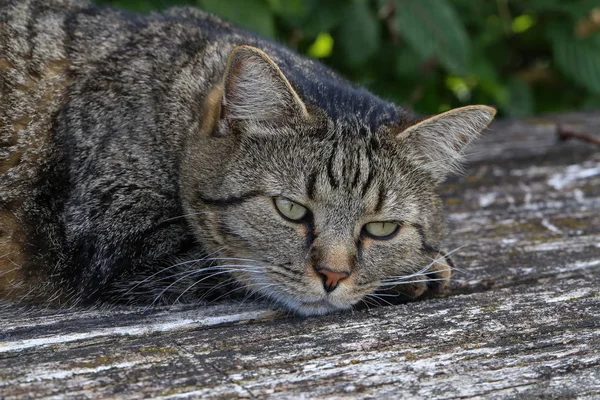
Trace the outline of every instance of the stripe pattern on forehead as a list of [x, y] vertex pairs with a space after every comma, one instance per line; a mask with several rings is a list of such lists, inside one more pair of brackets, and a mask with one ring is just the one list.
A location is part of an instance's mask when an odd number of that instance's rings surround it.
[[[368, 127], [357, 122], [355, 126], [337, 127], [331, 131], [331, 144], [329, 153], [325, 158], [326, 162], [322, 172], [325, 176], [329, 190], [340, 190], [346, 192], [358, 192], [363, 199], [374, 185], [376, 174], [373, 157], [373, 150], [378, 148], [379, 141]], [[315, 197], [317, 188], [315, 184], [317, 180], [316, 173], [314, 170], [307, 178], [307, 195], [311, 198]]]

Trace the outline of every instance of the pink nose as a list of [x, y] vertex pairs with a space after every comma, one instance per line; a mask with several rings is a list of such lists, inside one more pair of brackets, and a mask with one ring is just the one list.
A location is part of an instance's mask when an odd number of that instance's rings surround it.
[[351, 272], [345, 271], [339, 272], [331, 270], [325, 267], [315, 266], [315, 270], [321, 275], [323, 283], [324, 288], [327, 293], [329, 293], [336, 289], [340, 281], [341, 281], [349, 276]]

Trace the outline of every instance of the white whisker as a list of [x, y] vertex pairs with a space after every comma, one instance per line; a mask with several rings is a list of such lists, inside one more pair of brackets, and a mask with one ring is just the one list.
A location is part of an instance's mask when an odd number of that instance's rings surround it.
[[372, 293], [365, 296], [366, 297], [374, 299], [378, 301], [381, 301], [385, 303], [390, 306], [393, 305], [393, 304], [382, 298], [381, 299], [381, 295], [379, 294]]
[[380, 286], [395, 286], [413, 284], [411, 283], [427, 282], [444, 281], [447, 279], [443, 278], [439, 278], [439, 279], [434, 278], [432, 279], [420, 279], [416, 280], [406, 281], [388, 282], [380, 284]]
[[[128, 294], [133, 290], [142, 284], [149, 281], [157, 275], [176, 267], [183, 265], [190, 264], [190, 260], [185, 262], [178, 263], [162, 269], [155, 273], [147, 277], [133, 286], [131, 288], [121, 295], [120, 299], [121, 299]], [[222, 247], [208, 254], [206, 257], [209, 257], [216, 253], [222, 251], [225, 247]], [[191, 261], [194, 262], [200, 262], [205, 259], [199, 259]]]
[[203, 214], [209, 214], [213, 212], [209, 211], [201, 211], [199, 212], [191, 213], [178, 216], [169, 218], [162, 221], [160, 222], [166, 222], [178, 219], [183, 218], [190, 216], [198, 215]]

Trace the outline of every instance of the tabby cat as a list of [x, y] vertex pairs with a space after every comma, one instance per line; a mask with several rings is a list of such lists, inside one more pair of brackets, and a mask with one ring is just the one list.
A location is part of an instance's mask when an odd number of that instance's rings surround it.
[[437, 185], [460, 167], [465, 147], [488, 125], [496, 111], [488, 106], [467, 106], [427, 118], [417, 117], [349, 83], [319, 63], [195, 9], [177, 8], [148, 16], [135, 15], [77, 0], [3, 0], [0, 4], [0, 298], [60, 305], [124, 299], [153, 303], [200, 301], [211, 291], [225, 295], [241, 290], [256, 293], [304, 316], [346, 309], [377, 293], [417, 295], [444, 287], [451, 274], [451, 261], [439, 248], [445, 228]]

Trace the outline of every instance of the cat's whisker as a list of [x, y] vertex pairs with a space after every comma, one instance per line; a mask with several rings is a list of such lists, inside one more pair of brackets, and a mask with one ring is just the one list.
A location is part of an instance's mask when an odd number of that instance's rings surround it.
[[391, 306], [394, 305], [380, 296], [382, 295], [373, 293], [374, 294], [369, 294], [364, 297], [367, 297], [373, 299], [374, 299], [377, 301], [381, 301]]
[[178, 219], [196, 215], [205, 214], [209, 214], [213, 212], [209, 211], [199, 211], [201, 212], [197, 212], [186, 214], [185, 214], [178, 216], [169, 218], [162, 221], [160, 222], [166, 222]]
[[[429, 273], [427, 272], [435, 263], [436, 262], [432, 262], [413, 273], [408, 275], [399, 276], [395, 276], [395, 277], [402, 278], [402, 277], [406, 279], [425, 274]], [[416, 266], [414, 263], [413, 265], [416, 267]]]
[[427, 281], [443, 281], [448, 279], [446, 278], [437, 278], [429, 277], [424, 274], [420, 275], [416, 275], [410, 279], [401, 278], [395, 279], [382, 280], [380, 284], [380, 287], [382, 284], [399, 283], [405, 283], [414, 282], [416, 277], [418, 280]]
[[[450, 267], [446, 262], [440, 262], [446, 258], [467, 245], [462, 245], [436, 258], [432, 258], [432, 262], [427, 265], [416, 272], [407, 275], [399, 276], [389, 276], [382, 280], [382, 284], [387, 284], [391, 281], [398, 283], [417, 277], [425, 275], [431, 275], [443, 272], [452, 272], [455, 268]], [[448, 268], [443, 269], [428, 271], [431, 268], [436, 264], [443, 265]], [[434, 279], [430, 279], [427, 281], [434, 281]]]
[[[468, 244], [464, 244], [464, 245], [459, 246], [452, 250], [444, 254], [443, 254], [439, 257], [432, 259], [432, 264], [429, 265], [435, 264], [444, 265], [449, 267], [450, 271], [455, 271], [467, 274], [469, 274], [469, 272], [463, 269], [458, 268], [445, 261], [445, 259], [457, 251], [463, 248], [468, 246]], [[441, 261], [444, 260], [444, 262]]]
[[[247, 290], [247, 293], [238, 305], [238, 309], [250, 298], [254, 297], [256, 299], [253, 301], [258, 301], [266, 298], [270, 298], [270, 296], [265, 290], [265, 294], [258, 291], [260, 289], [266, 289], [275, 286], [279, 285], [275, 283], [271, 283], [259, 282], [253, 284], [252, 287], [242, 286], [236, 289], [237, 290], [243, 289]], [[223, 295], [218, 298], [214, 300], [220, 299], [226, 295]]]
[[453, 270], [451, 268], [439, 269], [437, 270], [425, 271], [431, 267], [429, 265], [428, 267], [421, 270], [415, 273], [407, 275], [391, 276], [385, 277], [387, 278], [382, 279], [382, 283], [383, 282], [390, 280], [404, 280], [411, 279], [415, 277], [418, 277], [439, 274], [437, 273], [450, 272]]
[[[195, 286], [201, 282], [214, 276], [216, 274], [214, 274], [209, 277], [198, 280], [192, 284], [187, 287], [174, 301], [174, 303], [177, 303], [182, 296], [191, 289]], [[227, 284], [232, 281], [232, 277], [224, 282], [221, 283], [217, 285], [212, 286], [209, 291], [204, 294], [203, 297], [207, 297], [211, 292], [217, 289], [217, 288]], [[231, 272], [231, 270], [224, 270], [227, 272]]]
[[189, 271], [185, 271], [175, 274], [169, 276], [161, 279], [161, 280], [174, 278], [178, 276], [184, 275], [178, 279], [165, 288], [160, 294], [160, 296], [177, 283], [186, 278], [193, 275], [198, 274], [214, 271], [219, 271], [214, 273], [213, 273], [208, 276], [201, 279], [200, 282], [218, 275], [234, 272], [245, 272], [258, 267], [251, 265], [239, 264], [237, 265], [220, 265], [209, 267], [207, 267]]
[[384, 279], [382, 279], [382, 282], [385, 282], [389, 280], [404, 280], [411, 279], [415, 277], [425, 276], [437, 274], [443, 272], [450, 272], [453, 270], [450, 268], [445, 268], [447, 269], [432, 270], [434, 271], [416, 273], [408, 275], [396, 276], [390, 276]]
[[[225, 286], [230, 285], [236, 284], [236, 281], [233, 279], [229, 279], [212, 288], [201, 296], [199, 300], [203, 301], [209, 296], [211, 292], [215, 291], [220, 288]], [[245, 289], [245, 287], [243, 286], [237, 285], [237, 286], [230, 290], [220, 295], [216, 298], [211, 300], [210, 302], [216, 302], [222, 298], [226, 297], [237, 291]]]
[[186, 275], [189, 273], [196, 273], [200, 274], [217, 270], [219, 271], [238, 272], [244, 272], [253, 270], [260, 271], [260, 267], [251, 265], [241, 264], [236, 265], [219, 265], [206, 267], [202, 267], [197, 269], [189, 270], [184, 271], [169, 275], [156, 280], [159, 281], [171, 279], [182, 275]]
[[[159, 299], [171, 288], [177, 283], [186, 278], [192, 275], [204, 272], [204, 269], [194, 270], [186, 274], [173, 282], [160, 292], [158, 296], [157, 295], [155, 299], [150, 306], [154, 306]], [[231, 270], [225, 269], [226, 270], [221, 270], [199, 280], [199, 282], [206, 280], [218, 275], [226, 274], [231, 272]]]
[[390, 277], [380, 281], [380, 284], [383, 284], [391, 282], [404, 282], [411, 281], [416, 278], [418, 279], [431, 280], [437, 279], [441, 280], [445, 280], [449, 279], [445, 277], [437, 278], [429, 277], [435, 275], [440, 272], [451, 271], [450, 269], [443, 270], [433, 271], [421, 274], [417, 274], [409, 276]]
[[468, 246], [470, 245], [468, 244], [464, 244], [455, 248], [450, 251], [446, 252], [445, 254], [440, 257], [443, 258], [446, 256], [452, 255], [454, 253], [459, 250]]
[[259, 260], [244, 258], [227, 257], [225, 258], [210, 258], [206, 260], [217, 261], [231, 261], [229, 260], [236, 261], [246, 261], [258, 263], [263, 263], [263, 261]]
[[383, 293], [377, 292], [376, 293], [372, 293], [368, 295], [374, 295], [388, 297], [398, 297], [398, 294]]
[[446, 281], [446, 279], [444, 278], [434, 278], [432, 279], [423, 279], [408, 281], [403, 281], [393, 282], [383, 283], [379, 286], [381, 287], [388, 286], [396, 286], [412, 284], [414, 283], [427, 282]]
[[377, 307], [380, 305], [375, 302], [374, 304], [374, 300], [368, 297], [363, 297], [361, 300], [370, 312], [371, 308], [370, 306], [374, 306]]
[[[210, 303], [214, 303], [219, 301], [220, 299], [225, 298], [240, 290], [244, 290], [245, 288], [241, 286], [239, 286], [230, 290], [214, 299], [210, 300], [209, 304]], [[201, 300], [203, 300], [208, 296], [202, 296]]]
[[238, 305], [237, 310], [239, 310], [250, 298], [251, 300], [252, 301], [248, 304], [253, 304], [263, 300], [265, 299], [269, 299], [270, 301], [270, 298], [267, 294], [259, 292], [255, 290], [251, 290], [253, 291], [248, 291], [244, 297], [240, 302]]
[[262, 284], [256, 285], [252, 288], [248, 288], [248, 293], [240, 303], [238, 307], [238, 310], [245, 302], [246, 301], [253, 296], [258, 296], [256, 300], [260, 299], [269, 298], [269, 295], [266, 291], [262, 293], [257, 290], [263, 290], [269, 288], [269, 287], [278, 286], [278, 284], [274, 283], [264, 283]]
[[440, 254], [440, 256], [435, 258], [429, 258], [433, 261], [427, 266], [423, 268], [426, 270], [435, 264], [440, 264], [444, 265], [448, 264], [440, 261], [447, 259], [446, 258], [454, 253], [459, 250], [467, 246], [467, 244], [459, 246], [452, 250], [443, 254]]
[[[155, 273], [147, 277], [134, 285], [128, 290], [120, 296], [119, 300], [123, 299], [123, 298], [133, 290], [143, 284], [150, 281], [154, 277], [166, 271], [170, 270], [179, 266], [188, 264], [191, 262], [189, 261], [178, 263], [162, 269]], [[223, 250], [225, 248], [222, 247], [206, 255], [207, 258]], [[200, 259], [192, 260], [192, 262], [200, 262], [205, 259], [203, 258]]]
[[452, 271], [455, 271], [463, 273], [469, 273], [469, 271], [455, 267], [450, 267], [450, 266], [449, 263], [445, 262], [444, 261], [445, 257], [441, 256], [443, 257], [435, 258], [429, 258], [433, 261], [428, 265], [432, 266], [435, 264], [440, 265], [447, 266], [451, 268]]
[[158, 294], [150, 306], [152, 306], [170, 289], [177, 283], [186, 278], [195, 274], [199, 274], [217, 270], [218, 272], [213, 273], [196, 281], [190, 285], [179, 295], [175, 301], [176, 302], [188, 291], [193, 287], [202, 282], [219, 275], [234, 272], [260, 271], [261, 270], [260, 266], [241, 264], [236, 265], [221, 265], [202, 268], [190, 271], [186, 271], [163, 278], [160, 280], [171, 279], [178, 276], [183, 275], [169, 285]]

